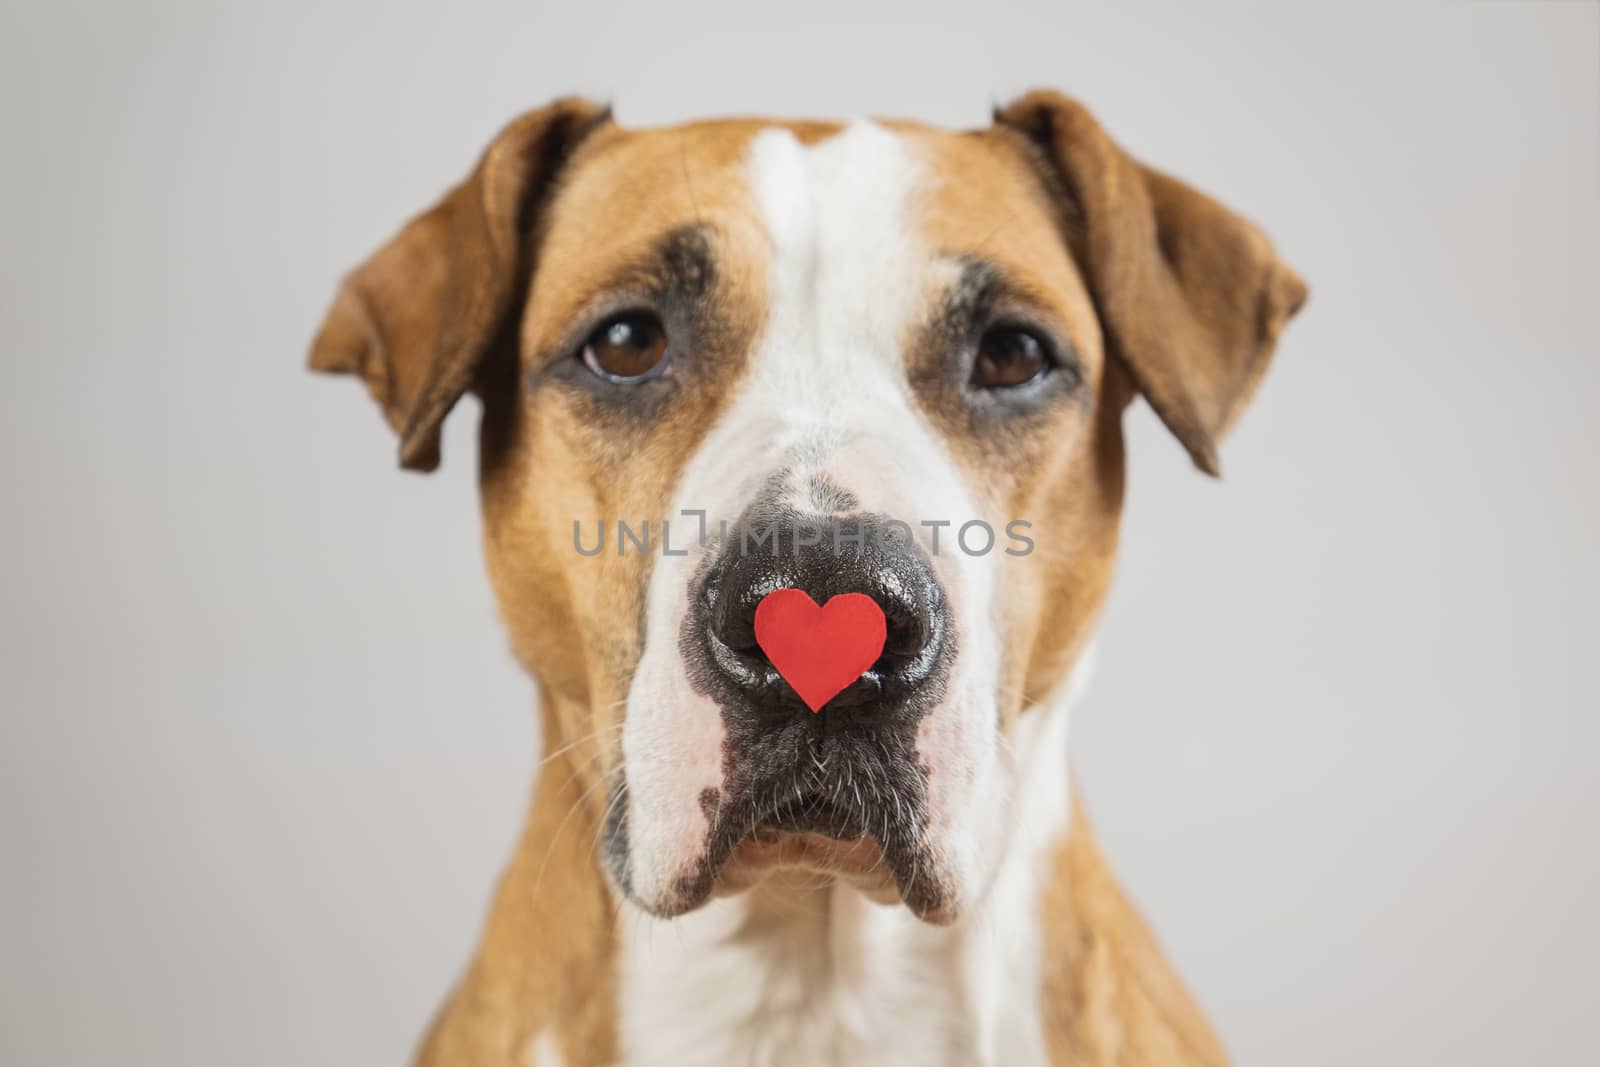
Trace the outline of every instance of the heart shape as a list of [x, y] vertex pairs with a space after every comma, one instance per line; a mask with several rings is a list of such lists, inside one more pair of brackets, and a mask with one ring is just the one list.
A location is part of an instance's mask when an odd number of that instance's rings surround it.
[[803, 590], [782, 587], [766, 595], [758, 605], [754, 619], [755, 639], [772, 664], [814, 714], [859, 677], [880, 657], [886, 638], [886, 620], [880, 605], [863, 593], [837, 594], [821, 607]]

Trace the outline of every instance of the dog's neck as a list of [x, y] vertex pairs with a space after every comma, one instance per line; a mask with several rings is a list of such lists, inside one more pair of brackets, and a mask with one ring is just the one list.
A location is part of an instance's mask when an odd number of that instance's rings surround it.
[[619, 900], [595, 856], [600, 820], [563, 756], [541, 773], [524, 836], [502, 882], [476, 959], [432, 1029], [417, 1059], [420, 1067], [552, 1067], [642, 1067], [653, 1064], [936, 1064], [1213, 1065], [1224, 1062], [1215, 1041], [1106, 869], [1071, 793], [1065, 758], [1070, 691], [1023, 714], [1013, 744], [1020, 765], [1009, 838], [998, 874], [981, 898], [951, 926], [929, 926], [903, 908], [871, 903], [851, 889], [816, 876], [782, 876], [673, 920], [658, 920]]

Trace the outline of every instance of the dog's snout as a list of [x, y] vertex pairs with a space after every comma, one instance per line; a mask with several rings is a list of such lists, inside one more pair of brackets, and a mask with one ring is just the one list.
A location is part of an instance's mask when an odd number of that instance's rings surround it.
[[948, 651], [944, 595], [927, 557], [903, 528], [868, 517], [816, 518], [747, 519], [731, 530], [704, 585], [705, 639], [714, 668], [726, 689], [751, 712], [797, 713], [805, 710], [798, 696], [767, 657], [756, 638], [756, 611], [767, 594], [786, 588], [802, 590], [820, 606], [845, 593], [865, 594], [884, 611], [883, 651], [872, 665], [824, 706], [830, 710], [848, 708], [889, 713], [920, 702], [914, 700], [937, 673]]

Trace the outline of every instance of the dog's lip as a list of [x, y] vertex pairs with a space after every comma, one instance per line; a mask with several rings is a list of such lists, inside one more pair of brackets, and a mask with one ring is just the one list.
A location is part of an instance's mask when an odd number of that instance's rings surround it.
[[693, 910], [712, 898], [733, 896], [791, 871], [802, 878], [835, 877], [855, 887], [869, 899], [884, 905], [905, 904], [917, 917], [934, 924], [948, 924], [955, 915], [943, 880], [929, 876], [930, 857], [892, 817], [883, 824], [884, 838], [880, 838], [870, 812], [828, 805], [815, 795], [800, 793], [787, 803], [758, 814], [743, 804], [721, 806], [711, 818], [712, 829], [704, 854], [678, 878], [673, 895], [658, 902], [653, 912], [666, 918]]
[[800, 867], [836, 874], [865, 876], [881, 870], [886, 880], [892, 881], [877, 841], [869, 836], [844, 839], [806, 831], [787, 831], [765, 828], [746, 838], [736, 846], [724, 867], [724, 880], [736, 884], [744, 872], [757, 872], [780, 867]]
[[733, 843], [716, 875], [716, 891], [721, 894], [738, 892], [782, 868], [842, 877], [873, 897], [887, 902], [895, 897], [895, 874], [878, 837], [867, 828], [867, 815], [817, 794], [800, 793], [758, 819]]

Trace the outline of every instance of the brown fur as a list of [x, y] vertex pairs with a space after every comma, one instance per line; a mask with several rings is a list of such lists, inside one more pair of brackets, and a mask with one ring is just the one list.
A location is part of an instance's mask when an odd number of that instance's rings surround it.
[[1101, 855], [1080, 801], [1075, 798], [1071, 828], [1053, 857], [1053, 873], [1040, 903], [1041, 935], [1045, 944], [1044, 1027], [1054, 1067], [1215, 1067], [1226, 1062], [1222, 1047], [1191, 997], [1168, 963], [1140, 915], [1128, 902]]
[[[526, 1063], [535, 1034], [554, 1031], [566, 1065], [601, 1067], [617, 1057], [616, 900], [595, 859], [623, 701], [643, 643], [639, 624], [652, 555], [578, 557], [570, 548], [572, 516], [664, 516], [671, 486], [734, 388], [764, 318], [765, 239], [740, 180], [747, 141], [769, 123], [739, 120], [644, 131], [622, 131], [592, 105], [567, 99], [517, 120], [495, 141], [471, 176], [347, 279], [312, 349], [314, 369], [361, 374], [401, 439], [401, 464], [428, 470], [438, 462], [439, 423], [464, 390], [476, 387], [485, 405], [480, 482], [488, 567], [517, 658], [538, 678], [547, 751], [523, 835], [498, 892], [476, 959], [439, 1016], [418, 1056], [424, 1067]], [[1085, 402], [999, 439], [973, 433], [956, 404], [930, 386], [915, 396], [974, 484], [990, 487], [995, 516], [1028, 515], [1053, 532], [1035, 555], [1006, 561], [1005, 728], [1061, 683], [1088, 637], [1110, 584], [1123, 491], [1122, 409], [1141, 392], [1202, 467], [1215, 473], [1217, 444], [1259, 382], [1281, 325], [1304, 300], [1304, 286], [1255, 229], [1200, 193], [1130, 160], [1075, 102], [1036, 92], [1000, 112], [991, 129], [960, 134], [895, 123], [942, 178], [918, 206], [919, 224], [941, 253], [983, 255], [1070, 338], [1083, 368]], [[1039, 906], [1047, 1041], [1056, 1065], [1220, 1064], [1217, 1042], [1106, 869], [1078, 804]], [[691, 223], [716, 235], [717, 296], [699, 379], [650, 425], [618, 429], [582, 397], [521, 384], [563, 353], [560, 345], [615, 287], [628, 285], [642, 250]], [[834, 126], [788, 124], [806, 142], [829, 136]], [[908, 371], [916, 381], [916, 339], [908, 338]]]

